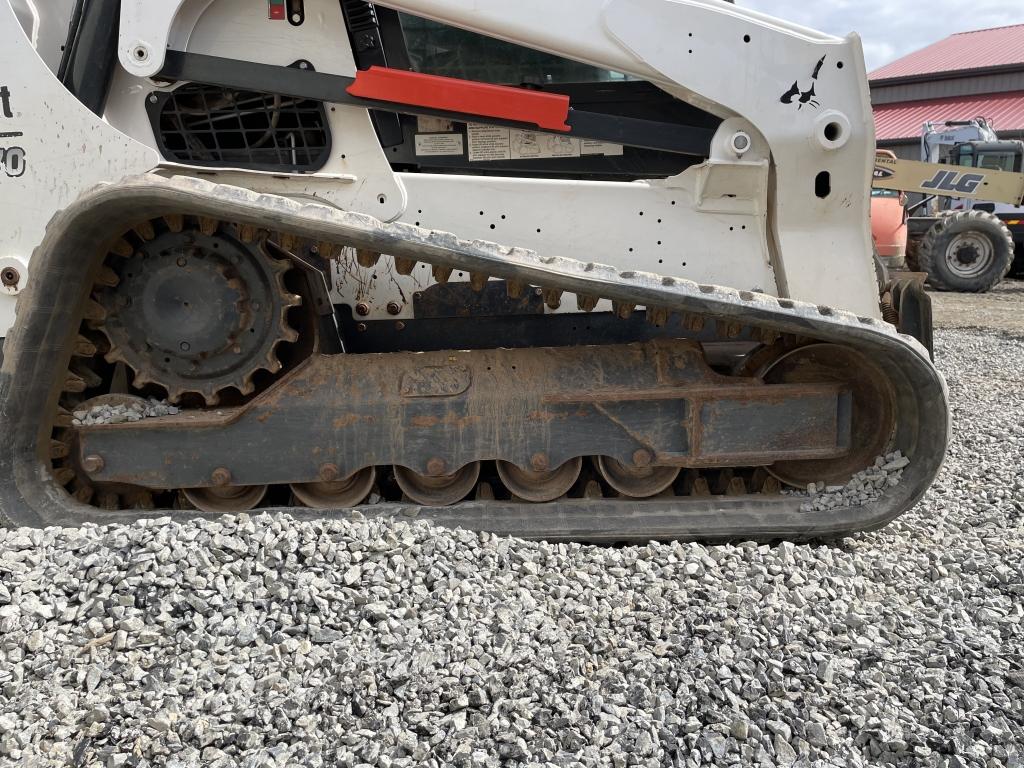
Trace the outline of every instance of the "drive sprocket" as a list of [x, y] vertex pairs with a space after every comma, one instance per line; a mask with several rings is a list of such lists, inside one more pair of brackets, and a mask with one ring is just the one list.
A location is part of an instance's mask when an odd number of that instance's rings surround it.
[[179, 402], [186, 393], [198, 393], [208, 406], [218, 404], [224, 391], [232, 388], [246, 396], [256, 391], [253, 376], [259, 369], [275, 373], [283, 367], [276, 354], [278, 343], [297, 340], [297, 332], [288, 325], [287, 310], [302, 303], [300, 297], [287, 290], [283, 279], [291, 264], [268, 254], [263, 236], [225, 224], [181, 220], [169, 223], [161, 218], [133, 228], [139, 244], [130, 253], [110, 264], [115, 277], [98, 286], [94, 296], [106, 316], [97, 326], [111, 342], [106, 361], [124, 363], [134, 372], [133, 387], [155, 384], [166, 389], [169, 401]]

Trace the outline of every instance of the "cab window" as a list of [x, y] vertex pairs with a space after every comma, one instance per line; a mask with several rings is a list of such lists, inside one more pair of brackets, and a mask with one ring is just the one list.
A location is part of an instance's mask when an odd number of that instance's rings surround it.
[[566, 59], [407, 14], [399, 14], [412, 69], [418, 72], [489, 83], [515, 85], [525, 84], [546, 85], [564, 83], [620, 82], [633, 79], [621, 74]]

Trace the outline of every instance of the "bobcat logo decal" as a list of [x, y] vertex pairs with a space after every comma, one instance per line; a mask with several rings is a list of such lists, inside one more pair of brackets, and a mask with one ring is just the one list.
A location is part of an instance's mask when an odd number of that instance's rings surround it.
[[817, 99], [815, 89], [820, 72], [826, 59], [826, 55], [821, 57], [813, 71], [810, 83], [805, 89], [798, 79], [780, 98], [781, 103], [789, 105], [796, 103], [799, 111], [806, 105], [816, 108], [820, 107], [820, 103]]

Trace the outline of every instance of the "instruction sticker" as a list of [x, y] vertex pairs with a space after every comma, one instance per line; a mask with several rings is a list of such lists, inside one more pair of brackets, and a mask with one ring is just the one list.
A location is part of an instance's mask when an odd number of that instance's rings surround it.
[[602, 155], [615, 156], [624, 154], [622, 145], [587, 139], [583, 140], [569, 136], [475, 124], [470, 123], [467, 127], [469, 150], [468, 159], [472, 162], [565, 158], [577, 158], [583, 155]]
[[464, 151], [463, 135], [456, 133], [445, 134], [439, 133], [433, 134], [416, 134], [415, 139], [415, 155], [420, 156], [429, 156], [462, 155]]
[[582, 155], [622, 156], [624, 152], [622, 145], [590, 139], [583, 139], [581, 142], [581, 147], [580, 151]]
[[427, 116], [417, 116], [417, 132], [422, 133], [449, 133], [453, 131], [453, 121], [449, 119]]
[[506, 128], [469, 123], [467, 127], [468, 145], [468, 157], [471, 162], [511, 160], [510, 129]]

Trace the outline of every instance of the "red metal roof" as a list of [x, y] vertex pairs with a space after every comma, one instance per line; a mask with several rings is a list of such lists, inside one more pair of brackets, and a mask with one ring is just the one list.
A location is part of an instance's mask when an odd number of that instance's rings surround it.
[[1024, 66], [1024, 24], [1009, 26], [955, 34], [947, 38], [901, 58], [872, 72], [869, 77], [871, 81], [1020, 64]]
[[1024, 90], [1006, 93], [935, 99], [879, 105], [873, 109], [876, 129], [876, 140], [880, 141], [916, 138], [920, 136], [923, 124], [928, 121], [963, 120], [979, 117], [988, 119], [996, 131], [1024, 130]]

